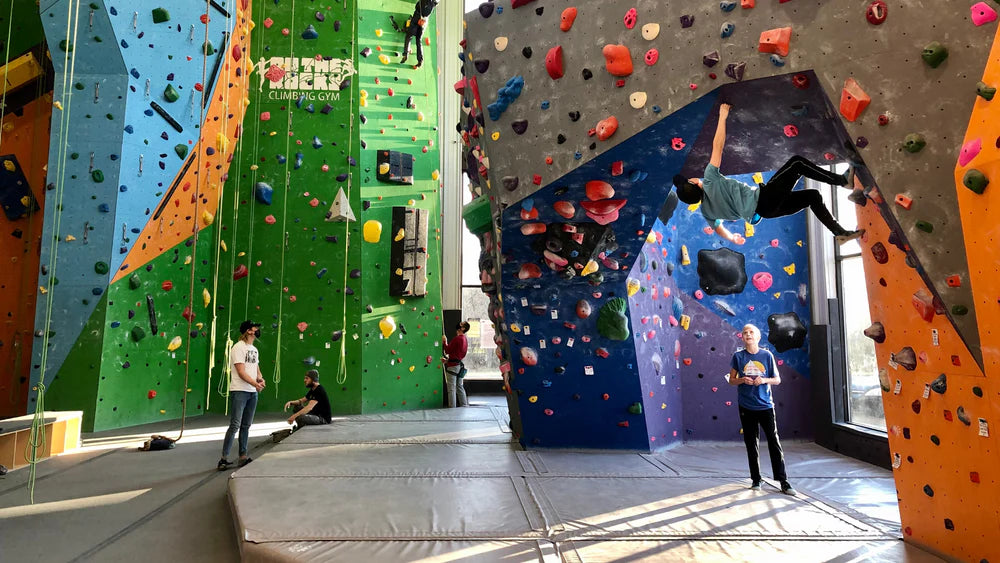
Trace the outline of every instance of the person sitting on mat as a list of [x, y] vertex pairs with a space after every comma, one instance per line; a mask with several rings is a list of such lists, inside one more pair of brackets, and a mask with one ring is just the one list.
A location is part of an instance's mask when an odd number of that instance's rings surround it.
[[801, 156], [794, 156], [778, 169], [769, 181], [756, 188], [721, 174], [719, 168], [726, 139], [726, 122], [731, 105], [720, 104], [719, 117], [710, 160], [705, 169], [703, 180], [676, 175], [673, 180], [679, 200], [690, 205], [700, 203], [702, 215], [720, 237], [739, 246], [746, 242], [743, 237], [726, 229], [723, 223], [728, 220], [743, 220], [755, 225], [763, 218], [774, 218], [794, 214], [809, 207], [818, 220], [835, 235], [838, 245], [863, 236], [864, 230], [847, 231], [837, 222], [825, 206], [820, 192], [813, 189], [793, 190], [801, 176], [837, 186], [846, 186], [853, 180], [852, 173], [840, 175], [819, 167]]
[[304, 376], [304, 384], [308, 390], [306, 395], [299, 399], [285, 403], [284, 410], [294, 408], [294, 414], [287, 419], [288, 424], [297, 424], [298, 428], [309, 425], [322, 425], [329, 424], [332, 418], [330, 405], [326, 391], [319, 382], [319, 372], [313, 369], [306, 372]]

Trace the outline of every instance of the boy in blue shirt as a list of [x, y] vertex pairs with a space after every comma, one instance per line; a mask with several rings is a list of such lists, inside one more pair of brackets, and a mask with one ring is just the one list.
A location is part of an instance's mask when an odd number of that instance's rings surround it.
[[763, 427], [767, 442], [775, 480], [779, 481], [783, 493], [792, 496], [797, 494], [793, 487], [788, 483], [782, 450], [777, 432], [775, 412], [770, 386], [780, 384], [781, 380], [774, 357], [770, 351], [759, 348], [760, 332], [756, 325], [748, 324], [743, 327], [741, 334], [745, 347], [733, 354], [729, 379], [730, 385], [738, 386], [738, 399], [739, 411], [752, 479], [751, 490], [759, 490], [761, 486], [761, 477], [759, 463], [759, 427]]
[[726, 137], [726, 122], [730, 109], [730, 104], [720, 104], [719, 117], [710, 161], [705, 170], [704, 179], [689, 179], [681, 175], [676, 175], [673, 180], [679, 199], [690, 205], [701, 203], [701, 211], [705, 219], [720, 237], [734, 244], [741, 245], [746, 241], [740, 234], [728, 231], [722, 223], [728, 220], [742, 220], [755, 224], [763, 218], [773, 218], [795, 214], [808, 207], [822, 224], [835, 235], [838, 245], [863, 236], [864, 230], [848, 231], [839, 225], [825, 206], [819, 191], [811, 189], [792, 191], [802, 176], [836, 186], [845, 186], [854, 182], [852, 174], [840, 175], [824, 169], [796, 154], [780, 167], [768, 182], [760, 185], [759, 189], [722, 175], [719, 170]]

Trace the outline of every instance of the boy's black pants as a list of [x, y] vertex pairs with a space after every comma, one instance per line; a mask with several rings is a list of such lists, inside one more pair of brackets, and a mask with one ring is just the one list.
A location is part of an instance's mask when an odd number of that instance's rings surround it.
[[775, 413], [774, 408], [756, 411], [739, 407], [739, 414], [743, 430], [744, 440], [746, 445], [751, 478], [755, 482], [761, 481], [759, 461], [759, 428], [763, 428], [767, 442], [775, 481], [783, 482], [787, 480], [783, 454], [777, 432]]

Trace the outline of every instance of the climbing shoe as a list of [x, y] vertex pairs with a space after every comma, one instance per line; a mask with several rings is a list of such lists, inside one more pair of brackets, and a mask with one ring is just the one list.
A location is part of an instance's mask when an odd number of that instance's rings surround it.
[[233, 463], [223, 458], [224, 459], [220, 459], [217, 465], [217, 469], [220, 471], [223, 471], [227, 469], [233, 465]]
[[750, 490], [752, 490], [756, 491], [761, 489], [761, 485], [762, 485], [761, 481], [753, 481]]
[[249, 457], [244, 458], [240, 459], [238, 463], [239, 467], [243, 467], [253, 461], [253, 459]]
[[842, 245], [853, 240], [858, 239], [865, 234], [865, 230], [863, 229], [853, 231], [847, 232], [841, 235], [837, 235], [835, 238], [837, 244]]
[[786, 481], [781, 481], [781, 493], [791, 496], [797, 496], [797, 491]]

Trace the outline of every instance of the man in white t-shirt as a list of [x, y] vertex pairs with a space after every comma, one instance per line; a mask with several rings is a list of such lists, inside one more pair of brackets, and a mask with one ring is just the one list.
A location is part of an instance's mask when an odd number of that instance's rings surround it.
[[239, 467], [243, 466], [253, 460], [248, 456], [248, 447], [249, 429], [252, 423], [257, 403], [258, 392], [266, 386], [259, 367], [259, 353], [254, 344], [255, 340], [260, 337], [261, 324], [247, 319], [240, 326], [241, 337], [230, 349], [229, 357], [230, 371], [229, 396], [230, 424], [224, 439], [222, 454], [217, 466], [218, 470], [223, 471], [233, 464], [227, 459], [235, 436], [239, 431]]

